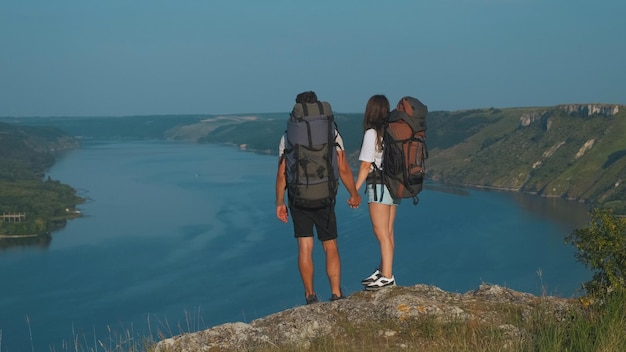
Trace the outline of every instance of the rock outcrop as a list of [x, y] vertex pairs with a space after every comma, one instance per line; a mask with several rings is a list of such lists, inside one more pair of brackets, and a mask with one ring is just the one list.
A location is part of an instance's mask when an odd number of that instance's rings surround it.
[[520, 117], [520, 126], [525, 127], [529, 126], [531, 124], [536, 121], [540, 120], [546, 115], [547, 111], [543, 110], [544, 111], [534, 111], [527, 113], [522, 114]]
[[[447, 292], [433, 286], [419, 284], [411, 287], [396, 287], [373, 292], [359, 292], [343, 300], [300, 306], [246, 323], [240, 322], [223, 324], [207, 330], [180, 335], [160, 341], [155, 347], [155, 352], [228, 351], [251, 350], [266, 348], [285, 349], [307, 349], [316, 338], [344, 338], [362, 327], [380, 323], [382, 335], [396, 338], [395, 344], [405, 348], [415, 347], [415, 341], [402, 341], [401, 337], [407, 333], [398, 329], [411, 329], [411, 324], [394, 324], [390, 327], [384, 327], [391, 322], [405, 323], [423, 317], [430, 317], [439, 322], [475, 322], [487, 325], [516, 340], [524, 333], [523, 328], [514, 324], [529, 319], [540, 305], [548, 320], [563, 321], [574, 306], [575, 300], [549, 296], [540, 297], [493, 285], [481, 285], [478, 289], [463, 294]], [[517, 317], [511, 319], [512, 310]]]
[[586, 117], [594, 115], [614, 116], [618, 113], [620, 109], [620, 105], [614, 104], [565, 104], [557, 106], [571, 115], [585, 116]]
[[[589, 117], [595, 115], [600, 115], [610, 117], [619, 113], [621, 105], [615, 104], [566, 104], [562, 105], [558, 105], [557, 108], [564, 111], [568, 114], [574, 116], [578, 116]], [[537, 121], [542, 121], [543, 126], [546, 131], [550, 129], [551, 122], [550, 119], [543, 120], [548, 116], [548, 110], [542, 110], [538, 111], [534, 111], [523, 113], [520, 117], [520, 127], [527, 127]]]

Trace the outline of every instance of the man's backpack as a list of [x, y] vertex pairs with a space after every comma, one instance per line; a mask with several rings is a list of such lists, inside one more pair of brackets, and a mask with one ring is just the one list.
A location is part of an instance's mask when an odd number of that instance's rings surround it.
[[421, 103], [418, 99], [406, 96], [402, 98], [394, 110], [390, 114], [384, 130], [383, 144], [382, 178], [393, 198], [413, 198], [413, 203], [418, 204], [418, 195], [422, 190], [425, 171], [425, 161], [428, 157], [428, 151], [425, 141], [427, 106]]
[[290, 204], [300, 208], [320, 208], [334, 203], [338, 187], [338, 167], [335, 138], [337, 133], [333, 115], [330, 104], [326, 102], [317, 102], [315, 103], [296, 103], [290, 115], [285, 136], [285, 150], [287, 190]]

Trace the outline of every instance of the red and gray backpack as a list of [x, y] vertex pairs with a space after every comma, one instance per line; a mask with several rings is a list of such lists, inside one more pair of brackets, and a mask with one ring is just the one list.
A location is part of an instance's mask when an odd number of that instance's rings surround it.
[[382, 173], [382, 181], [387, 187], [393, 198], [412, 198], [415, 205], [419, 202], [418, 195], [422, 190], [425, 173], [425, 161], [428, 157], [428, 152], [426, 144], [426, 117], [428, 113], [428, 107], [415, 98], [406, 96], [399, 101], [396, 108], [390, 114], [384, 130], [383, 139], [383, 150]]

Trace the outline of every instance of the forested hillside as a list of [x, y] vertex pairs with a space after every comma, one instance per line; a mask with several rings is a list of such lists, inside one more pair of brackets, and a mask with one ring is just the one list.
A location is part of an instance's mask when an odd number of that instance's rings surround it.
[[[598, 206], [612, 207], [622, 214], [626, 214], [626, 192], [623, 185], [626, 175], [626, 106], [613, 104], [572, 104], [549, 107], [541, 107], [463, 110], [459, 111], [431, 111], [428, 115], [427, 142], [431, 156], [427, 161], [427, 176], [430, 180], [449, 184], [510, 190], [550, 197], [561, 197]], [[21, 124], [48, 124], [80, 138], [162, 139], [206, 143], [222, 143], [261, 153], [276, 154], [279, 139], [285, 130], [288, 113], [215, 116], [205, 115], [134, 116], [129, 117], [22, 119]], [[335, 118], [343, 138], [350, 162], [356, 167], [362, 132], [362, 113], [336, 113]]]
[[48, 233], [53, 227], [62, 225], [66, 219], [76, 215], [74, 209], [82, 200], [71, 187], [50, 179], [43, 180], [44, 170], [54, 163], [53, 152], [76, 147], [79, 145], [76, 139], [57, 129], [48, 127], [16, 126], [0, 122], [0, 236], [13, 235], [39, 235]]
[[507, 189], [550, 197], [561, 197], [614, 208], [621, 213], [626, 213], [625, 202], [626, 198], [623, 183], [626, 177], [626, 113], [623, 106], [613, 105], [565, 105], [547, 108], [490, 109], [448, 113], [431, 114], [428, 136], [431, 155], [428, 171], [430, 179], [446, 183]]
[[[626, 214], [626, 194], [623, 183], [626, 178], [626, 107], [612, 104], [573, 104], [550, 107], [479, 109], [450, 112], [440, 111], [429, 112], [427, 142], [431, 154], [427, 162], [427, 177], [431, 180], [449, 184], [510, 190], [550, 197], [561, 197], [598, 206], [613, 207], [618, 213]], [[265, 153], [276, 154], [279, 137], [284, 133], [287, 114], [275, 114], [256, 119], [244, 120], [238, 119], [232, 123], [221, 123], [196, 140], [201, 142], [226, 143]], [[356, 166], [362, 133], [362, 114], [337, 114], [336, 119], [351, 162]], [[208, 119], [197, 123], [190, 130], [198, 131], [204, 125], [216, 123]], [[184, 138], [182, 134], [177, 134], [178, 138]]]

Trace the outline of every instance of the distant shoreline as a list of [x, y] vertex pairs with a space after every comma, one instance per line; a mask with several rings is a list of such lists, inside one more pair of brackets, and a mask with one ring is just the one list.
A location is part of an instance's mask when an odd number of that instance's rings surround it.
[[3, 239], [12, 239], [27, 238], [46, 237], [52, 235], [49, 233], [46, 233], [42, 234], [34, 234], [14, 235], [1, 235], [0, 233], [0, 240]]

